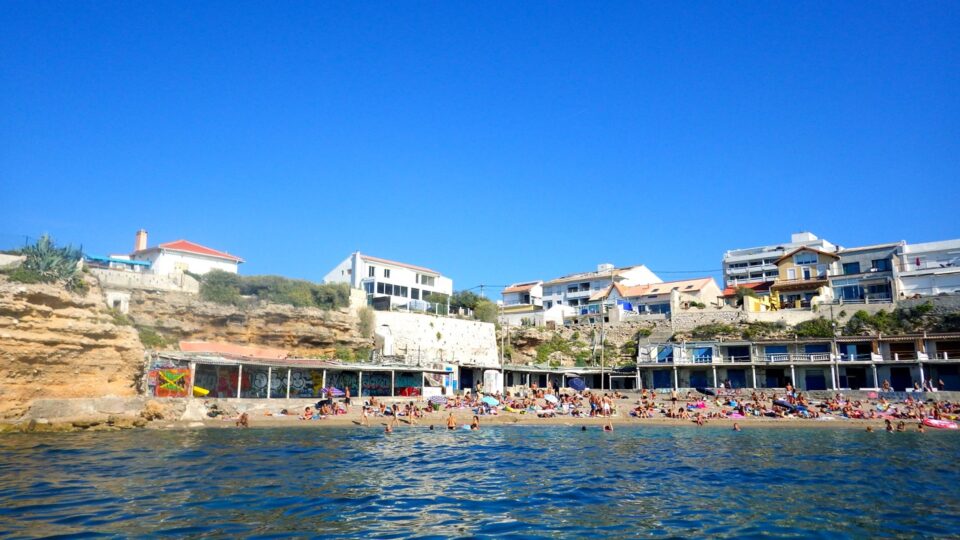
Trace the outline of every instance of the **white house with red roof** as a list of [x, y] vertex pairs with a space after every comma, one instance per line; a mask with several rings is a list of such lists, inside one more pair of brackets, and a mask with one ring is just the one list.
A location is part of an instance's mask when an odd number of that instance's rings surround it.
[[391, 307], [407, 307], [420, 310], [426, 309], [427, 298], [433, 293], [453, 295], [453, 284], [452, 280], [429, 268], [390, 260], [363, 254], [358, 251], [353, 253], [331, 270], [323, 279], [324, 283], [348, 283], [352, 288], [364, 290], [371, 300], [388, 299]]
[[181, 274], [187, 271], [196, 274], [204, 274], [212, 270], [220, 270], [232, 273], [238, 273], [238, 265], [245, 261], [240, 257], [183, 239], [159, 244], [152, 247], [147, 247], [147, 232], [141, 229], [136, 233], [135, 250], [129, 256], [130, 260], [148, 262], [150, 266], [150, 273], [161, 275]]

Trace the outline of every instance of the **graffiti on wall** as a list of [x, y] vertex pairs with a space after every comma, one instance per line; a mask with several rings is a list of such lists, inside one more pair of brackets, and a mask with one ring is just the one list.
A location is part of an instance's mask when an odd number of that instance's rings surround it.
[[190, 370], [183, 368], [167, 368], [155, 370], [148, 376], [155, 381], [155, 395], [158, 397], [187, 397], [189, 388]]

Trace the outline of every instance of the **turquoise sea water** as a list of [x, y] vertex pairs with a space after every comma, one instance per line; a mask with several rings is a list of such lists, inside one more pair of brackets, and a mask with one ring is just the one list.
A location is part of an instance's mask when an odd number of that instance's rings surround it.
[[955, 433], [868, 433], [857, 430], [748, 428], [739, 433], [719, 428], [623, 427], [612, 433], [569, 427], [507, 426], [452, 432], [403, 427], [389, 436], [374, 428], [210, 430], [0, 436], [0, 537], [59, 535], [131, 537], [282, 537], [429, 538], [501, 536], [521, 538], [644, 537], [800, 537], [849, 538], [954, 536], [960, 533], [960, 436]]

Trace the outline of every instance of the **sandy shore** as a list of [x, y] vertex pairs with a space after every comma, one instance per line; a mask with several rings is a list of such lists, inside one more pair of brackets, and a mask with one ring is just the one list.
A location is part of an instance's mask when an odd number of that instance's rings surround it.
[[[838, 418], [834, 420], [824, 420], [791, 418], [777, 419], [762, 417], [737, 419], [709, 419], [703, 428], [717, 428], [732, 429], [735, 422], [743, 429], [758, 428], [801, 428], [850, 429], [864, 430], [869, 426], [882, 431], [884, 427], [884, 420], [846, 420]], [[370, 417], [370, 427], [360, 425], [360, 412], [352, 409], [350, 413], [316, 420], [301, 420], [296, 416], [272, 416], [253, 414], [249, 416], [250, 428], [299, 428], [354, 427], [358, 429], [384, 429], [391, 417]], [[551, 418], [539, 418], [534, 415], [502, 412], [497, 415], [480, 416], [481, 427], [490, 425], [555, 426], [585, 426], [599, 428], [607, 422], [607, 418], [593, 417], [578, 418], [566, 416]], [[639, 419], [633, 417], [616, 415], [609, 418], [613, 426], [649, 426], [702, 428], [692, 421], [667, 418]], [[225, 419], [213, 418], [198, 422], [153, 422], [148, 427], [156, 429], [217, 428], [236, 428], [236, 416]], [[438, 429], [446, 428], [446, 418], [450, 411], [429, 412], [412, 427], [403, 417], [397, 430], [414, 429], [426, 429], [431, 425]], [[468, 409], [453, 409], [453, 413], [458, 425], [469, 424], [474, 414]], [[906, 421], [908, 431], [916, 431], [917, 421]]]

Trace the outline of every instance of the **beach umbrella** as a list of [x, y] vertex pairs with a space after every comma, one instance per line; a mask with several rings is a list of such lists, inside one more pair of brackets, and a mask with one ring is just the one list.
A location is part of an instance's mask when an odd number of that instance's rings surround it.
[[487, 404], [491, 406], [491, 407], [499, 405], [500, 402], [496, 399], [491, 396], [487, 396], [483, 398], [482, 397], [482, 401]]
[[331, 387], [327, 389], [326, 388], [328, 397], [341, 397], [345, 395], [344, 391], [341, 390], [334, 387]]
[[568, 380], [568, 387], [572, 388], [578, 392], [582, 392], [587, 388], [582, 378], [575, 377]]
[[545, 397], [546, 401], [556, 404], [559, 400], [556, 396], [551, 394], [546, 394]]
[[428, 400], [431, 404], [442, 405], [446, 404], [448, 400], [445, 396], [440, 395], [436, 395], [429, 398], [429, 400]]

